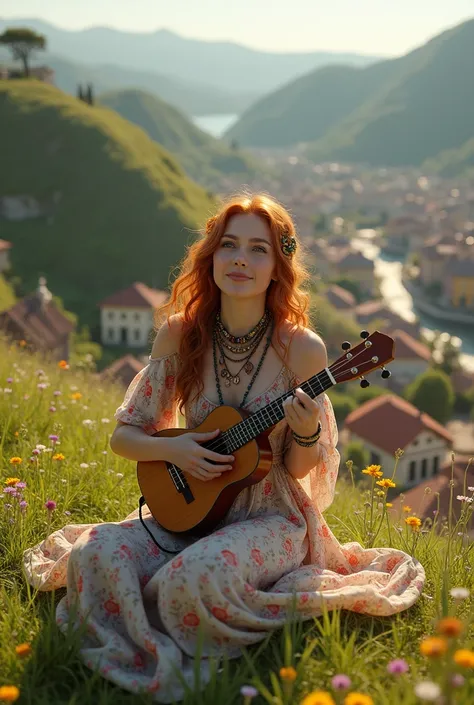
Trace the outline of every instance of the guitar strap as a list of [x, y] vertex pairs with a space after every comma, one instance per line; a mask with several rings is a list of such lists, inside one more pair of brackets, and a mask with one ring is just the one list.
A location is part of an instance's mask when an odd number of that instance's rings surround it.
[[182, 549], [175, 550], [171, 550], [162, 546], [155, 538], [145, 523], [142, 516], [142, 508], [145, 503], [145, 499], [143, 495], [139, 499], [139, 517], [142, 524], [145, 529], [146, 530], [157, 547], [162, 551], [175, 554], [180, 553]]

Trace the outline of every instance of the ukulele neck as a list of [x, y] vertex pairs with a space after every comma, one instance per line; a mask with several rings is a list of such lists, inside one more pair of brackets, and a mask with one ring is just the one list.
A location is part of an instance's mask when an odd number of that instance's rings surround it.
[[[266, 431], [284, 418], [283, 402], [289, 397], [294, 395], [294, 388], [288, 392], [224, 432], [221, 436], [225, 439], [227, 452], [233, 452]], [[319, 373], [300, 385], [299, 386], [304, 392], [314, 399], [328, 389], [336, 384], [336, 382], [330, 370], [326, 368]]]

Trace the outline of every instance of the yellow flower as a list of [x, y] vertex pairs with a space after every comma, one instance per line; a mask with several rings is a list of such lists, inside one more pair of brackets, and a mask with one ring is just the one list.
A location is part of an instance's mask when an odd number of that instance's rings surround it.
[[20, 657], [25, 657], [29, 655], [32, 651], [30, 644], [26, 643], [18, 644], [15, 648], [16, 654]]
[[0, 689], [0, 701], [9, 702], [15, 702], [19, 697], [20, 693], [19, 689], [15, 686], [2, 686]]
[[386, 502], [386, 507], [390, 508], [394, 505], [392, 503], [388, 502]]
[[52, 456], [52, 460], [59, 460], [61, 461], [65, 459], [65, 456], [61, 453], [57, 453]]
[[408, 512], [408, 513], [412, 511], [412, 509], [409, 505], [405, 505], [404, 507], [403, 505], [403, 510], [404, 512]]
[[19, 432], [17, 431], [15, 431], [14, 434], [15, 437], [18, 437], [19, 436]]
[[301, 701], [301, 705], [336, 705], [332, 697], [328, 692], [322, 691], [314, 691], [308, 695]]
[[16, 485], [19, 481], [20, 483], [20, 478], [12, 477], [8, 477], [9, 478], [6, 478], [5, 483], [7, 486]]
[[15, 456], [15, 457], [10, 458], [10, 464], [14, 465], [18, 465], [22, 463], [22, 458], [20, 457]]
[[62, 360], [58, 362], [58, 367], [62, 369], [69, 369], [69, 365], [66, 360]]
[[441, 637], [430, 637], [423, 640], [420, 645], [420, 652], [425, 656], [436, 658], [441, 656], [445, 654], [447, 650], [448, 645], [445, 639]]
[[283, 681], [292, 682], [296, 680], [297, 676], [296, 670], [292, 667], [288, 667], [281, 667], [279, 673], [280, 677]]
[[376, 492], [376, 496], [381, 497], [385, 497], [385, 492], [382, 490], [380, 490]]
[[396, 487], [396, 483], [394, 483], [391, 479], [385, 478], [384, 479], [376, 481], [376, 484], [382, 487], [387, 488]]
[[374, 705], [373, 699], [369, 696], [361, 693], [354, 692], [348, 694], [343, 701], [345, 705]]
[[464, 628], [462, 621], [454, 617], [447, 617], [440, 620], [437, 625], [437, 631], [443, 635], [449, 637], [456, 637], [460, 635]]
[[418, 517], [413, 516], [405, 518], [405, 523], [410, 526], [412, 527], [413, 531], [417, 531], [421, 525], [421, 521]]
[[381, 466], [379, 465], [371, 465], [361, 471], [364, 474], [370, 475], [374, 477], [380, 477], [384, 474], [381, 470]]
[[82, 398], [82, 393], [78, 392], [76, 392], [70, 395], [70, 397], [71, 399], [78, 400]]
[[460, 649], [455, 652], [453, 658], [455, 663], [466, 668], [474, 668], [474, 651], [466, 649]]
[[27, 344], [26, 340], [22, 339], [24, 340], [20, 340], [18, 344], [19, 344], [20, 347], [25, 347]]

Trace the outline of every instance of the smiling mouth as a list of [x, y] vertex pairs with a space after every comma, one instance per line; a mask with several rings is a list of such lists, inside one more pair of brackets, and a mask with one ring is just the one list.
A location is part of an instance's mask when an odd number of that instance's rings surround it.
[[245, 276], [241, 275], [233, 274], [228, 274], [227, 276], [232, 279], [243, 281], [250, 280], [250, 277]]

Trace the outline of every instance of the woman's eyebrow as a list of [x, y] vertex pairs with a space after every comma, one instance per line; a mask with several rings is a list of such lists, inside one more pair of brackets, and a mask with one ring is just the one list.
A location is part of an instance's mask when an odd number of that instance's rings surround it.
[[[270, 246], [271, 246], [271, 243], [265, 239], [261, 238], [250, 238], [249, 241], [252, 242], [259, 242], [264, 243]], [[236, 236], [232, 234], [224, 233], [225, 234], [221, 237], [227, 237], [234, 240], [239, 240], [238, 236]]]

